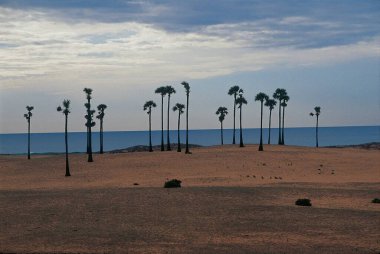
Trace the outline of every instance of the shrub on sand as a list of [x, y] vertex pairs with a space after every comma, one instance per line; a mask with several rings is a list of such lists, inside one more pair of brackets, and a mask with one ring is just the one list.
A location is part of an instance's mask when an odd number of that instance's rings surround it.
[[372, 203], [376, 203], [379, 204], [380, 203], [380, 199], [378, 198], [374, 198], [372, 201]]
[[311, 201], [310, 203], [310, 199], [298, 199], [295, 203], [295, 205], [300, 206], [312, 206]]
[[181, 186], [181, 181], [176, 179], [172, 179], [172, 180], [165, 182], [164, 187], [165, 188], [180, 188]]

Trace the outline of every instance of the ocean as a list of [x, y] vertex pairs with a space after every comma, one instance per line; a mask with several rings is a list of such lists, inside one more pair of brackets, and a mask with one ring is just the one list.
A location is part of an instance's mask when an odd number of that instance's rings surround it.
[[[319, 146], [329, 146], [359, 144], [373, 142], [380, 142], [380, 126], [360, 126], [356, 127], [319, 127]], [[125, 148], [138, 145], [148, 145], [148, 131], [110, 131], [104, 133], [104, 150], [107, 151]], [[64, 133], [31, 133], [31, 153], [62, 153], [65, 151], [64, 140]], [[285, 128], [285, 141], [286, 145], [306, 146], [311, 147], [315, 146], [315, 128], [311, 127], [302, 127], [298, 128]], [[0, 154], [23, 154], [27, 153], [27, 133], [20, 134], [0, 134]], [[205, 146], [220, 145], [220, 129], [206, 129], [204, 130], [189, 130], [189, 143]], [[85, 152], [86, 148], [86, 132], [71, 132], [69, 135], [69, 152]], [[252, 129], [243, 129], [244, 144], [258, 144], [260, 137], [260, 128], [254, 128]], [[224, 129], [224, 140], [225, 144], [232, 144], [232, 129]], [[161, 136], [161, 131], [152, 131], [152, 141], [154, 146], [160, 144]], [[93, 132], [93, 152], [99, 151], [99, 132]], [[277, 144], [278, 136], [278, 129], [273, 128], [271, 132], [271, 144]], [[177, 143], [177, 131], [170, 131], [171, 143]], [[263, 142], [267, 145], [268, 133], [268, 129], [263, 129]], [[181, 131], [181, 142], [185, 143], [185, 131]], [[236, 141], [239, 142], [239, 131], [237, 128], [236, 135]], [[165, 143], [166, 141], [166, 130], [165, 133]]]

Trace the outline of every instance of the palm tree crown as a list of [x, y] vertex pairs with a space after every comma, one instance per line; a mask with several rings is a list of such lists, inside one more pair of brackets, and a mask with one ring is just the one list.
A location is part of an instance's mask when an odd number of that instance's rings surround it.
[[144, 111], [148, 110], [147, 113], [148, 114], [152, 113], [151, 112], [152, 107], [156, 107], [157, 106], [155, 102], [151, 100], [146, 102], [145, 103], [143, 107]]
[[219, 121], [222, 122], [224, 121], [225, 117], [228, 113], [228, 109], [225, 107], [219, 107], [217, 111], [216, 110], [216, 115], [219, 115]]
[[270, 110], [273, 110], [277, 103], [277, 101], [273, 99], [270, 99], [268, 98], [265, 103], [264, 105], [268, 107], [269, 107]]
[[96, 117], [99, 119], [103, 119], [105, 115], [105, 112], [104, 112], [107, 107], [107, 105], [103, 104], [101, 104], [97, 106], [98, 111], [98, 115]]
[[29, 122], [33, 114], [30, 112], [35, 108], [32, 106], [26, 106], [26, 108], [28, 112], [25, 114], [24, 115], [24, 116], [27, 120]]
[[178, 109], [179, 113], [179, 114], [183, 114], [184, 112], [185, 105], [184, 104], [176, 103], [177, 104], [173, 107], [173, 111], [177, 111]]
[[155, 93], [162, 95], [160, 96], [165, 96], [167, 93], [166, 87], [162, 86], [160, 87], [158, 87], [155, 91]]
[[181, 83], [183, 85], [186, 91], [187, 96], [190, 92], [190, 86], [188, 82], [184, 81]]
[[65, 115], [68, 115], [70, 112], [70, 100], [65, 99], [63, 102], [63, 108], [60, 106], [57, 107], [57, 111], [60, 112], [61, 112]]
[[259, 93], [255, 96], [255, 101], [265, 102], [263, 101], [265, 100], [267, 101], [269, 99], [268, 95], [267, 95], [264, 93], [261, 92]]
[[167, 86], [165, 87], [166, 93], [167, 94], [169, 95], [167, 96], [172, 96], [170, 95], [176, 93], [176, 90], [171, 86]]
[[241, 88], [239, 91], [239, 96], [236, 100], [236, 104], [239, 105], [238, 108], [241, 108], [243, 104], [247, 104], [247, 100], [243, 97], [243, 91]]
[[233, 86], [229, 89], [228, 94], [229, 95], [237, 95], [240, 89], [239, 86]]

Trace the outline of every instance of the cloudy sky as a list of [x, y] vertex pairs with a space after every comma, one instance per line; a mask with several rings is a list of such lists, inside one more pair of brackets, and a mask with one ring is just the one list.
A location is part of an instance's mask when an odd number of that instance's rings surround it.
[[[26, 122], [23, 117], [26, 105], [33, 105], [35, 109], [32, 121], [32, 132], [61, 132], [63, 128], [63, 117], [56, 112], [56, 107], [65, 98], [72, 100], [72, 113], [70, 117], [70, 131], [84, 131], [84, 86], [93, 88], [94, 104], [107, 103], [105, 130], [144, 130], [147, 126], [147, 116], [142, 110], [143, 102], [152, 99], [160, 103], [160, 97], [153, 92], [155, 88], [162, 85], [173, 85], [178, 92], [172, 97], [172, 102], [185, 102], [184, 89], [178, 84], [185, 79], [191, 86], [191, 104], [190, 127], [194, 129], [219, 127], [215, 111], [220, 106], [233, 107], [233, 100], [227, 93], [229, 86], [238, 85], [244, 89], [248, 104], [244, 113], [245, 127], [259, 127], [259, 103], [254, 102], [254, 95], [261, 91], [271, 95], [279, 87], [287, 89], [290, 99], [287, 109], [287, 127], [314, 126], [314, 120], [307, 114], [317, 105], [322, 107], [321, 126], [380, 125], [380, 1], [376, 0], [315, 0], [301, 1], [232, 0], [158, 1], [134, 0], [0, 0], [0, 133], [26, 132]], [[159, 108], [154, 111], [153, 129], [160, 129]], [[227, 128], [232, 126], [232, 119], [230, 114], [224, 123]], [[176, 126], [173, 114], [172, 129]]]

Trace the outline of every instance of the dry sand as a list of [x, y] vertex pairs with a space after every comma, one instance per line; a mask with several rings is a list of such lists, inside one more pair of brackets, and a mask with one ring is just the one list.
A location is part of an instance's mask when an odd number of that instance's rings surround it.
[[[0, 252], [31, 253], [51, 252], [60, 253], [159, 253], [380, 253], [380, 204], [372, 204], [371, 200], [376, 197], [380, 198], [380, 151], [349, 148], [311, 148], [287, 146], [265, 146], [265, 152], [257, 152], [257, 146], [237, 147], [226, 146], [222, 147], [196, 148], [191, 155], [175, 152], [133, 153], [94, 155], [95, 163], [87, 163], [85, 154], [70, 155], [72, 177], [65, 177], [64, 155], [35, 156], [29, 161], [23, 156], [0, 156]], [[183, 181], [181, 189], [162, 189], [165, 180], [174, 178]], [[313, 207], [298, 207], [293, 204], [297, 198], [311, 198]]]

